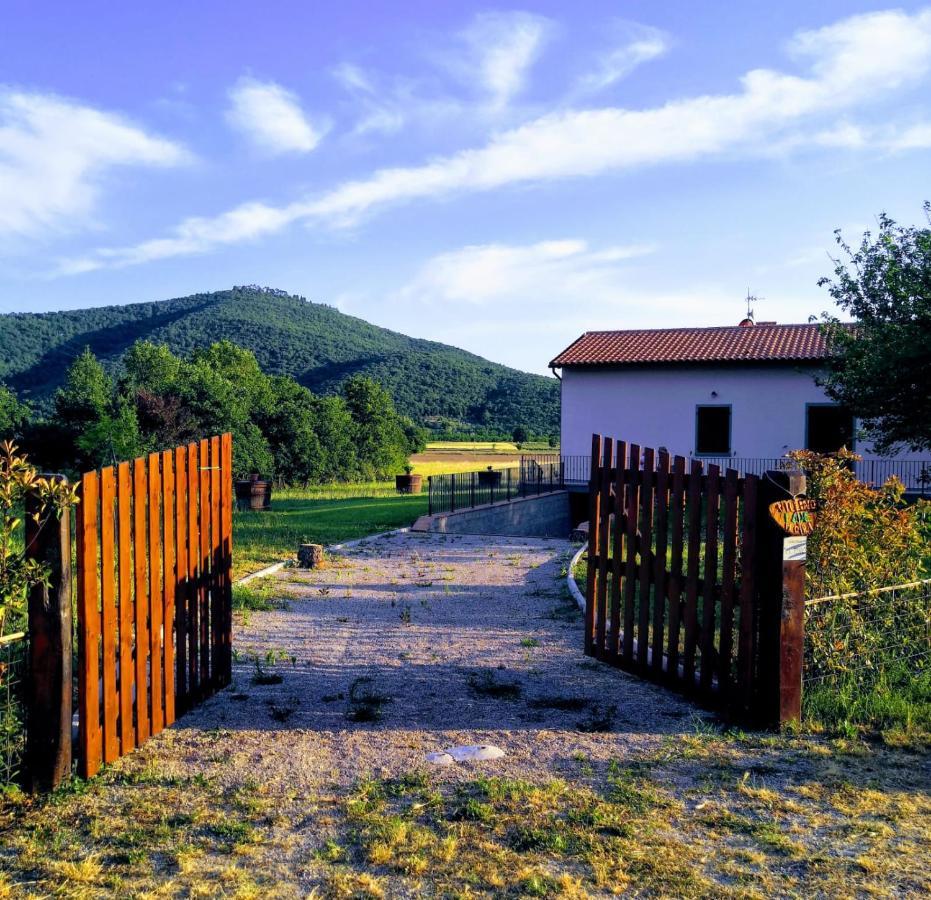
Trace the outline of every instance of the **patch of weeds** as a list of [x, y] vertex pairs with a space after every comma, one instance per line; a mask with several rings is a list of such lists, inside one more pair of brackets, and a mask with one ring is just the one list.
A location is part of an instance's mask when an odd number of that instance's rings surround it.
[[468, 686], [476, 695], [508, 700], [516, 700], [521, 697], [522, 689], [519, 682], [507, 680], [499, 677], [491, 670], [486, 669], [476, 673], [471, 673], [468, 678]]
[[299, 707], [299, 701], [295, 698], [289, 698], [285, 703], [281, 703], [271, 700], [267, 701], [271, 718], [277, 722], [283, 723], [289, 720]]
[[411, 606], [407, 603], [402, 604], [402, 605], [399, 617], [402, 624], [410, 625], [412, 620], [411, 613]]
[[466, 821], [479, 822], [487, 824], [492, 822], [495, 817], [495, 810], [490, 804], [482, 802], [474, 797], [468, 797], [455, 807], [449, 815], [450, 819], [454, 821]]
[[265, 611], [287, 608], [287, 602], [281, 598], [274, 579], [257, 579], [245, 584], [234, 584], [232, 588], [232, 602], [233, 610], [238, 612], [259, 611]]
[[587, 714], [575, 724], [578, 730], [585, 733], [599, 733], [612, 731], [617, 711], [617, 704], [606, 704], [596, 703], [591, 705]]
[[251, 680], [254, 685], [277, 685], [283, 683], [283, 676], [274, 672], [270, 672], [265, 669], [261, 660], [257, 656], [254, 660], [254, 666], [255, 670]]
[[535, 648], [541, 646], [540, 640], [532, 637], [525, 637], [520, 641], [520, 645], [525, 648]]
[[254, 827], [249, 823], [236, 820], [224, 819], [211, 825], [210, 829], [217, 837], [233, 846], [240, 844], [249, 842], [254, 835], [255, 831]]
[[532, 825], [519, 825], [509, 831], [507, 840], [510, 847], [519, 853], [538, 852], [542, 851], [559, 854], [566, 854], [571, 852], [571, 842], [569, 838], [559, 826], [559, 822], [554, 819], [540, 826]]
[[386, 704], [392, 702], [392, 698], [377, 691], [374, 686], [374, 679], [369, 676], [362, 676], [355, 679], [349, 688], [349, 707], [345, 716], [351, 721], [360, 722], [370, 722], [380, 719], [382, 707]]

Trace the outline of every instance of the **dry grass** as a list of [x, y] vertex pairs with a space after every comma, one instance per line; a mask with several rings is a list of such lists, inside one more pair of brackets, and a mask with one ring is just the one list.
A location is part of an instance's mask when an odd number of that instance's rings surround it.
[[669, 740], [658, 750], [607, 763], [569, 756], [562, 767], [529, 780], [478, 774], [451, 783], [438, 774], [415, 771], [398, 778], [374, 777], [312, 794], [224, 778], [222, 755], [207, 774], [184, 778], [143, 751], [89, 784], [78, 784], [40, 804], [15, 796], [3, 808], [0, 896], [29, 897], [182, 896], [289, 897], [495, 896], [582, 897], [629, 893], [652, 896], [919, 896], [931, 893], [931, 780], [925, 755], [876, 745], [760, 735], [725, 734], [706, 729]]

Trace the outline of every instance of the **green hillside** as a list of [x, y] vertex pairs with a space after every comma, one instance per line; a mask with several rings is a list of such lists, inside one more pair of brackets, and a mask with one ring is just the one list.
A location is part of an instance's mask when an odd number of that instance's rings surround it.
[[290, 375], [316, 393], [334, 393], [347, 376], [363, 373], [380, 381], [390, 390], [399, 411], [423, 423], [434, 417], [446, 417], [505, 432], [521, 423], [537, 434], [555, 434], [558, 430], [558, 383], [553, 379], [517, 371], [447, 345], [409, 337], [344, 314], [331, 307], [271, 289], [251, 286], [163, 301], [47, 313], [0, 315], [0, 378], [35, 406], [43, 407], [61, 382], [67, 366], [87, 345], [110, 370], [116, 368], [125, 350], [139, 338], [166, 344], [173, 352], [183, 354], [225, 338], [252, 350], [267, 373]]

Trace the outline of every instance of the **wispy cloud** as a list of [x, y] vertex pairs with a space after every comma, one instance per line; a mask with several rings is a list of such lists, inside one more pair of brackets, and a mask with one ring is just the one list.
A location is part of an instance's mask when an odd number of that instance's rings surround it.
[[480, 13], [460, 35], [465, 49], [459, 56], [452, 56], [448, 62], [470, 82], [477, 83], [487, 94], [493, 107], [502, 109], [523, 89], [529, 70], [538, 57], [553, 27], [552, 22], [544, 17], [520, 11]]
[[172, 166], [184, 162], [189, 156], [179, 144], [150, 134], [118, 114], [104, 111], [53, 94], [35, 93], [0, 87], [0, 234], [30, 236], [47, 231], [72, 227], [92, 213], [104, 178], [110, 169], [120, 166]]
[[583, 285], [597, 282], [603, 287], [612, 283], [617, 286], [618, 263], [654, 252], [651, 245], [620, 245], [597, 250], [590, 249], [586, 241], [577, 239], [559, 239], [524, 245], [488, 244], [469, 246], [435, 256], [426, 262], [412, 281], [396, 294], [395, 299], [434, 306], [438, 304], [481, 304], [517, 301], [525, 307], [525, 301], [532, 301], [539, 305], [562, 302], [570, 293], [576, 296]]
[[[611, 107], [553, 112], [496, 135], [482, 147], [466, 150], [417, 166], [382, 169], [365, 178], [347, 182], [325, 193], [274, 209], [253, 203], [212, 219], [191, 219], [181, 224], [169, 238], [131, 247], [104, 250], [79, 263], [84, 266], [125, 265], [177, 254], [205, 252], [213, 247], [277, 231], [298, 219], [344, 226], [391, 204], [467, 191], [487, 191], [515, 184], [594, 176], [662, 164], [683, 163], [728, 154], [764, 154], [777, 141], [825, 145], [840, 116], [884, 98], [896, 89], [925, 80], [931, 67], [931, 9], [910, 15], [899, 11], [855, 16], [824, 28], [796, 35], [787, 49], [794, 58], [810, 65], [806, 75], [789, 74], [769, 69], [755, 69], [743, 75], [737, 92], [692, 97], [641, 110]], [[261, 210], [258, 225], [248, 222], [247, 210]], [[915, 131], [909, 141], [920, 145], [925, 132]], [[231, 220], [242, 224], [231, 229]]]
[[256, 147], [271, 154], [277, 154], [293, 152], [305, 153], [313, 150], [321, 140], [325, 129], [312, 124], [302, 111], [298, 96], [274, 82], [262, 82], [249, 77], [242, 77], [230, 91], [230, 106], [227, 112], [227, 118], [230, 124], [247, 136]]
[[[392, 316], [405, 309], [417, 321], [420, 335], [466, 347], [491, 359], [499, 359], [536, 371], [564, 345], [567, 335], [574, 336], [587, 328], [619, 327], [632, 321], [645, 326], [671, 320], [686, 324], [733, 320], [740, 308], [739, 301], [717, 285], [694, 284], [687, 290], [667, 289], [652, 283], [645, 289], [637, 261], [657, 251], [652, 245], [628, 244], [598, 247], [580, 238], [564, 238], [522, 245], [496, 243], [468, 246], [436, 255], [424, 262], [408, 283], [390, 295]], [[487, 316], [476, 308], [491, 307], [497, 327], [489, 330]], [[515, 343], [513, 335], [519, 333], [522, 339]]]
[[577, 81], [575, 93], [580, 94], [594, 93], [605, 89], [617, 83], [639, 66], [666, 54], [672, 45], [671, 37], [662, 30], [637, 23], [623, 21], [616, 23], [613, 29], [615, 33], [614, 46], [595, 60], [594, 66]]

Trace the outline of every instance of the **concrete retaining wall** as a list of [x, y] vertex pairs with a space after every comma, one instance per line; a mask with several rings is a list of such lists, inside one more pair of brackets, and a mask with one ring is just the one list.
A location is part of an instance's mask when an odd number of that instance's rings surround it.
[[571, 529], [569, 498], [567, 491], [553, 493], [501, 502], [463, 510], [420, 517], [412, 527], [412, 531], [458, 534], [485, 534], [567, 538]]

